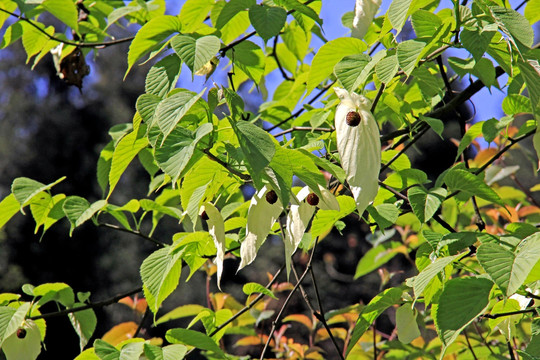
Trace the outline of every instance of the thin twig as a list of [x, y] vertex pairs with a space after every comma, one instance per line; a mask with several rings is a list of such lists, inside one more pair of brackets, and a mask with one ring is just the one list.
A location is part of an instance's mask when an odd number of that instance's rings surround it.
[[491, 348], [489, 344], [484, 337], [476, 322], [473, 322], [473, 326], [475, 327], [476, 332], [479, 336], [481, 338], [482, 342], [488, 349], [491, 353], [492, 354], [494, 354], [494, 352]]
[[518, 310], [509, 312], [493, 314], [484, 314], [483, 317], [486, 318], [490, 319], [494, 319], [502, 317], [510, 316], [514, 315], [532, 313], [536, 313], [539, 308], [540, 307], [532, 307], [534, 308], [530, 308], [522, 310]]
[[332, 127], [330, 128], [310, 127], [293, 127], [273, 135], [276, 138], [295, 131], [310, 131], [310, 132], [314, 131], [327, 132], [332, 132], [336, 130]]
[[386, 86], [386, 84], [382, 83], [378, 90], [378, 91], [374, 100], [373, 101], [370, 111], [372, 112], [370, 113], [374, 113], [374, 111], [383, 93]]
[[142, 233], [138, 230], [133, 230], [118, 226], [118, 225], [107, 223], [98, 223], [99, 228], [100, 227], [104, 227], [136, 235], [144, 239], [153, 243], [159, 247], [163, 247], [167, 245], [153, 238], [152, 237]]
[[68, 308], [60, 311], [48, 313], [30, 317], [28, 319], [32, 320], [53, 318], [81, 311], [103, 307], [109, 305], [116, 303], [123, 298], [129, 296], [133, 295], [142, 291], [142, 287], [140, 287], [129, 291], [122, 294], [117, 295], [109, 299], [99, 302], [94, 303], [90, 303], [86, 305], [72, 308]]
[[317, 239], [314, 245], [308, 262], [305, 270], [300, 277], [294, 287], [289, 294], [285, 300], [278, 314], [274, 320], [272, 324], [271, 330], [261, 354], [260, 359], [263, 360], [267, 349], [278, 324], [281, 320], [285, 309], [290, 301], [292, 297], [301, 284], [305, 277], [308, 273], [312, 263], [313, 257], [317, 244]]
[[511, 341], [507, 341], [508, 350], [509, 350], [510, 359], [512, 360], [516, 360], [513, 347], [512, 346], [510, 342]]
[[142, 328], [143, 324], [148, 317], [150, 315], [151, 311], [149, 306], [148, 305], [143, 316], [135, 332], [132, 336], [134, 338], [136, 338], [140, 332]]
[[277, 47], [278, 39], [278, 35], [274, 36], [273, 51], [271, 55], [273, 56], [280, 71], [284, 79], [290, 81], [294, 81], [294, 79], [288, 76], [282, 66], [277, 54]]
[[211, 153], [209, 149], [203, 149], [202, 151], [212, 160], [216, 162], [221, 165], [230, 172], [245, 181], [251, 181], [251, 177], [250, 176], [239, 171], [231, 167], [227, 162], [223, 161]]
[[447, 230], [452, 233], [456, 233], [457, 231], [450, 225], [445, 221], [437, 214], [434, 214], [432, 218], [438, 223], [442, 226]]
[[87, 42], [89, 43], [73, 41], [58, 38], [53, 35], [48, 34], [46, 31], [31, 20], [21, 15], [16, 14], [1, 8], [0, 7], [0, 11], [1, 11], [10, 15], [22, 21], [26, 22], [35, 28], [46, 36], [51, 40], [68, 45], [76, 46], [82, 48], [102, 48], [127, 42], [134, 40], [134, 36], [130, 37], [103, 42]]
[[472, 355], [475, 360], [478, 360], [471, 344], [466, 330], [465, 329], [464, 333], [467, 344], [468, 347]]
[[[243, 314], [249, 310], [265, 296], [265, 294], [261, 293], [247, 305], [236, 313], [233, 316], [217, 327], [211, 332], [207, 335], [211, 337], [214, 335]], [[274, 284], [278, 277], [285, 267], [284, 264], [274, 275], [273, 277], [266, 286], [267, 289], [270, 289], [273, 284]]]

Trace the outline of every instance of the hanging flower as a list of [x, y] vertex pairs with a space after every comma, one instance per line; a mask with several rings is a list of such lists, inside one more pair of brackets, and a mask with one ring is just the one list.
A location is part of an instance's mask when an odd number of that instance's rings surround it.
[[209, 234], [212, 236], [216, 249], [216, 256], [214, 261], [217, 267], [217, 284], [219, 289], [221, 290], [220, 286], [220, 282], [223, 270], [223, 265], [226, 247], [225, 240], [224, 220], [220, 212], [213, 204], [207, 202], [203, 204], [200, 210], [200, 215], [207, 220]]
[[246, 237], [242, 243], [240, 250], [241, 262], [239, 266], [239, 270], [253, 262], [260, 247], [266, 239], [273, 225], [280, 215], [283, 210], [283, 206], [274, 190], [270, 189], [266, 186], [262, 186], [264, 187], [252, 197], [250, 206], [248, 211], [246, 233]]
[[363, 96], [355, 93], [350, 93], [344, 89], [335, 87], [334, 91], [341, 101], [337, 108], [335, 118], [335, 125], [337, 137], [337, 147], [341, 160], [341, 164], [345, 172], [360, 216], [375, 197], [378, 191], [378, 178], [380, 170], [381, 154], [380, 135], [378, 126], [370, 110], [371, 102]]
[[354, 13], [353, 24], [351, 36], [359, 39], [363, 39], [367, 32], [381, 4], [382, 0], [356, 0], [355, 8]]
[[322, 198], [313, 192], [307, 186], [301, 189], [296, 196], [298, 203], [291, 205], [287, 218], [284, 241], [287, 276], [289, 276], [291, 264], [291, 257], [298, 247], [303, 237], [309, 223], [317, 207], [324, 210], [339, 210], [340, 206], [335, 196], [327, 189], [319, 185], [319, 188]]

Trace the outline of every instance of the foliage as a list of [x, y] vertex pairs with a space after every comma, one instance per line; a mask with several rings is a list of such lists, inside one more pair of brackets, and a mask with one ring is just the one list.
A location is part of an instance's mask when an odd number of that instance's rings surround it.
[[[165, 15], [165, 1], [100, 1], [49, 0], [28, 2], [0, 0], [0, 25], [6, 24], [0, 49], [21, 40], [29, 60], [35, 64], [52, 52], [60, 78], [79, 87], [88, 71], [83, 56], [120, 43], [130, 42], [125, 77], [138, 61], [155, 61], [146, 78], [146, 92], [139, 97], [132, 123], [110, 129], [111, 142], [102, 150], [96, 176], [104, 197], [96, 201], [54, 191], [64, 175], [50, 184], [23, 177], [14, 179], [10, 193], [0, 203], [0, 227], [19, 212], [31, 216], [42, 234], [64, 218], [71, 225], [69, 236], [87, 221], [117, 231], [134, 233], [157, 247], [140, 265], [142, 287], [127, 294], [144, 293], [144, 299], [119, 296], [99, 302], [90, 302], [90, 293], [75, 292], [67, 283], [25, 284], [21, 294], [0, 293], [0, 346], [8, 359], [36, 358], [45, 339], [47, 318], [66, 315], [80, 339], [81, 359], [180, 359], [198, 349], [208, 358], [238, 358], [238, 348], [257, 345], [260, 358], [399, 358], [411, 353], [420, 358], [443, 358], [445, 354], [478, 358], [522, 355], [525, 359], [540, 357], [537, 309], [540, 287], [540, 237], [536, 225], [540, 209], [530, 190], [521, 186], [516, 176], [517, 167], [505, 164], [509, 153], [536, 132], [540, 111], [540, 58], [531, 24], [538, 21], [536, 0], [529, 1], [523, 15], [498, 1], [453, 2], [453, 7], [438, 9], [439, 1], [393, 0], [385, 14], [367, 19], [360, 0], [354, 13], [344, 14], [343, 21], [360, 38], [325, 39], [320, 15], [321, 1], [275, 0], [258, 4], [253, 0], [187, 0], [178, 15]], [[343, 231], [345, 219], [367, 223], [375, 234], [396, 229], [398, 236], [380, 236], [358, 264], [355, 278], [379, 268], [381, 275], [381, 292], [368, 303], [324, 312], [311, 259], [319, 244], [333, 227]], [[220, 283], [225, 258], [240, 257], [240, 270], [265, 255], [258, 250], [269, 235], [283, 239], [286, 256], [281, 269], [269, 278], [269, 284], [244, 283], [245, 306], [225, 292], [208, 293], [208, 305], [184, 304], [167, 314], [160, 314], [160, 306], [178, 288], [182, 271], [205, 271]], [[453, 117], [462, 129], [455, 162], [431, 184], [426, 173], [413, 167], [405, 151], [431, 130], [440, 135]], [[156, 325], [188, 317], [192, 320], [186, 327], [170, 327], [164, 338], [144, 339], [136, 322], [121, 323], [92, 343], [97, 320], [94, 309], [121, 301], [142, 316], [151, 312]], [[505, 115], [469, 125], [458, 108], [484, 87], [506, 94], [501, 105]], [[122, 186], [121, 177], [132, 162], [139, 162], [147, 172], [148, 197], [115, 204], [114, 190]], [[270, 98], [251, 114], [236, 89], [246, 83], [267, 94], [267, 75], [276, 71], [284, 78]], [[228, 71], [228, 85], [201, 88], [194, 92], [176, 86], [183, 63], [194, 76], [211, 77], [214, 71]], [[385, 265], [399, 253], [414, 261], [418, 274], [391, 287]], [[183, 229], [168, 240], [152, 237], [164, 218], [174, 219]], [[112, 39], [109, 27], [125, 23], [141, 25], [133, 38]], [[396, 326], [391, 335], [378, 333], [373, 323], [392, 308]], [[311, 315], [284, 313], [295, 292], [301, 292]], [[293, 254], [300, 251], [308, 253], [304, 272], [298, 273]], [[297, 339], [288, 329], [293, 322], [308, 332], [307, 339]], [[302, 285], [310, 274], [316, 294], [311, 298]], [[470, 85], [456, 93], [458, 78], [470, 78]], [[55, 303], [59, 312], [40, 313], [46, 303]], [[234, 347], [224, 345], [223, 338], [239, 334]], [[360, 20], [372, 23], [365, 34], [356, 28]], [[403, 27], [410, 18], [414, 33], [404, 37]], [[283, 269], [294, 280], [278, 283], [277, 279]], [[314, 36], [325, 43], [314, 52], [310, 47]], [[334, 355], [324, 354], [322, 343], [332, 343]], [[273, 319], [270, 331], [258, 327], [266, 319]], [[445, 67], [442, 56], [454, 49], [465, 49], [451, 54]], [[248, 186], [256, 193], [245, 201]], [[509, 177], [518, 188], [503, 185]], [[535, 134], [535, 147], [540, 151], [540, 138]], [[310, 105], [322, 97], [319, 109]], [[507, 83], [498, 80], [506, 72]], [[296, 187], [295, 178], [306, 186]]]

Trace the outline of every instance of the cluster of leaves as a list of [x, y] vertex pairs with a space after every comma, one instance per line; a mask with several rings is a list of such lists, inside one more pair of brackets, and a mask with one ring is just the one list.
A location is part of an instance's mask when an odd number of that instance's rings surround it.
[[[341, 38], [328, 41], [322, 33], [321, 1], [267, 0], [258, 5], [255, 0], [187, 0], [178, 15], [165, 15], [165, 1], [102, 1], [46, 0], [40, 1], [0, 0], [0, 25], [12, 15], [18, 19], [6, 28], [0, 49], [21, 39], [29, 59], [36, 64], [54, 48], [59, 61], [75, 51], [87, 52], [130, 40], [126, 75], [140, 59], [159, 59], [148, 72], [145, 93], [139, 96], [132, 122], [110, 129], [111, 142], [102, 150], [97, 167], [97, 180], [103, 191], [103, 198], [92, 203], [82, 197], [52, 192], [55, 185], [65, 178], [47, 185], [28, 178], [14, 179], [11, 193], [0, 202], [0, 228], [18, 212], [29, 211], [42, 234], [64, 217], [71, 223], [70, 234], [85, 222], [133, 233], [158, 247], [140, 266], [143, 294], [156, 324], [193, 315], [188, 328], [170, 328], [164, 339], [143, 339], [136, 324], [124, 325], [113, 333], [130, 333], [131, 339], [107, 335], [82, 352], [78, 359], [180, 359], [197, 347], [210, 358], [233, 358], [219, 342], [226, 334], [243, 334], [237, 345], [265, 345], [259, 357], [264, 358], [269, 346], [277, 356], [292, 358], [324, 358], [317, 344], [330, 338], [339, 357], [364, 358], [383, 350], [386, 358], [402, 358], [407, 354], [429, 358], [450, 353], [485, 358], [515, 351], [528, 360], [539, 355], [540, 327], [534, 302], [540, 290], [540, 237], [535, 226], [540, 210], [528, 190], [499, 185], [501, 181], [517, 171], [500, 160], [522, 140], [535, 133], [540, 112], [540, 58], [531, 25], [539, 20], [538, 1], [530, 0], [523, 15], [496, 0], [474, 0], [437, 11], [438, 0], [393, 0], [385, 14], [375, 19], [363, 39]], [[387, 288], [367, 304], [324, 313], [320, 302], [316, 311], [301, 285], [308, 272], [316, 281], [310, 261], [300, 277], [293, 266], [296, 283], [274, 285], [276, 275], [266, 287], [255, 283], [245, 284], [246, 306], [224, 293], [209, 294], [211, 306], [185, 305], [157, 318], [162, 302], [177, 288], [185, 264], [192, 275], [201, 269], [220, 278], [225, 256], [241, 257], [243, 266], [250, 265], [268, 234], [299, 237], [299, 242], [285, 250], [287, 259], [297, 247], [313, 256], [317, 244], [334, 226], [344, 229], [341, 219], [357, 211], [337, 149], [333, 120], [339, 100], [330, 89], [337, 82], [349, 92], [360, 91], [373, 102], [372, 111], [379, 126], [387, 125], [397, 130], [383, 135], [381, 187], [366, 214], [356, 214], [355, 221], [368, 221], [377, 239], [358, 264], [357, 278], [383, 266], [398, 253], [413, 257], [419, 274], [396, 287]], [[71, 320], [83, 350], [94, 333], [96, 318], [92, 308], [115, 302], [88, 303], [89, 294], [76, 294], [67, 284], [56, 283], [22, 287], [29, 301], [17, 294], [0, 294], [0, 345], [10, 359], [13, 342], [27, 359], [38, 356], [47, 328], [39, 307], [53, 300]], [[413, 169], [405, 151], [431, 129], [441, 136], [448, 114], [457, 117], [463, 129], [455, 164], [431, 184], [423, 170]], [[495, 88], [507, 94], [501, 106], [506, 116], [476, 123], [468, 128], [455, 109], [484, 87]], [[136, 159], [148, 173], [148, 197], [117, 205], [111, 200], [125, 170]], [[263, 95], [266, 91], [265, 77], [276, 70], [284, 77], [270, 99], [261, 104], [256, 114], [246, 112], [243, 99], [234, 90], [244, 83], [252, 83]], [[210, 76], [217, 69], [230, 68], [228, 86], [216, 86], [196, 92], [176, 87], [183, 63], [194, 76]], [[297, 232], [293, 217], [282, 222], [300, 203], [299, 188], [292, 185], [295, 176], [323, 201], [337, 205], [311, 209]], [[395, 308], [396, 331], [384, 339], [370, 326], [388, 308]], [[142, 25], [133, 38], [107, 41], [111, 24], [126, 22]], [[298, 314], [282, 317], [288, 302], [296, 290], [303, 293], [312, 317]], [[153, 234], [164, 216], [177, 220], [183, 228], [170, 239], [154, 239]], [[277, 325], [290, 321], [305, 325], [310, 341], [300, 342], [284, 335], [288, 328]], [[465, 48], [465, 58], [449, 57], [448, 64], [456, 75], [449, 79], [440, 54], [452, 48]], [[469, 160], [464, 151], [480, 137], [493, 146]], [[460, 77], [470, 77], [471, 85], [456, 95], [451, 85]], [[410, 17], [415, 37], [401, 41], [398, 35]], [[257, 333], [255, 326], [266, 318], [274, 318], [270, 334]], [[270, 306], [276, 295], [289, 292], [276, 317]], [[39, 21], [46, 12], [60, 20], [59, 30]], [[313, 34], [324, 42], [308, 64]], [[243, 191], [246, 186], [254, 187], [258, 194], [246, 202]], [[325, 174], [341, 184], [330, 195]], [[518, 130], [514, 120], [523, 113], [528, 119]], [[343, 16], [344, 25], [352, 27], [352, 13]], [[191, 329], [200, 319], [205, 332]], [[508, 74], [507, 84], [499, 84], [498, 76]], [[146, 222], [152, 222], [149, 234], [141, 231]], [[310, 106], [323, 95], [322, 108]], [[28, 329], [32, 336], [21, 336], [20, 329]], [[400, 236], [384, 236], [395, 228]], [[298, 104], [315, 92], [302, 108]], [[271, 135], [269, 130], [282, 129], [280, 134]], [[278, 197], [267, 201], [270, 190]]]

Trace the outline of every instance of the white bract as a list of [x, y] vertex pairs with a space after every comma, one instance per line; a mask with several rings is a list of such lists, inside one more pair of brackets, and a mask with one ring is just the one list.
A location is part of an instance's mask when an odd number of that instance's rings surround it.
[[7, 360], [33, 360], [37, 358], [41, 351], [41, 338], [40, 331], [36, 323], [31, 320], [27, 320], [22, 324], [21, 328], [25, 329], [26, 333], [23, 338], [19, 338], [16, 331], [6, 338], [2, 344], [2, 350], [3, 350]]
[[248, 212], [246, 232], [246, 237], [242, 243], [240, 250], [241, 262], [239, 266], [239, 270], [253, 262], [260, 247], [264, 242], [268, 235], [273, 225], [280, 215], [283, 210], [283, 206], [279, 198], [274, 204], [270, 204], [265, 198], [266, 194], [269, 190], [268, 186], [263, 186], [263, 188], [252, 197]]
[[316, 207], [325, 210], [339, 210], [339, 203], [333, 194], [328, 190], [319, 185], [319, 189], [322, 195], [317, 206], [313, 206], [304, 201], [311, 191], [307, 186], [301, 189], [296, 196], [298, 203], [291, 205], [287, 218], [284, 241], [287, 276], [289, 275], [291, 266], [291, 257], [298, 247], [310, 221], [313, 216]]
[[355, 8], [354, 13], [353, 24], [351, 36], [359, 39], [363, 39], [367, 32], [381, 4], [382, 0], [356, 0]]
[[205, 211], [208, 218], [207, 222], [208, 226], [208, 232], [213, 238], [216, 249], [216, 256], [214, 261], [217, 267], [217, 285], [220, 290], [220, 280], [222, 275], [223, 269], [223, 265], [226, 247], [225, 233], [224, 226], [224, 221], [222, 216], [218, 209], [212, 204], [207, 202], [202, 205], [200, 213]]
[[[335, 123], [338, 151], [341, 158], [341, 164], [345, 172], [360, 216], [375, 197], [378, 191], [378, 178], [380, 170], [381, 156], [380, 133], [376, 122], [370, 110], [371, 102], [363, 96], [355, 93], [350, 93], [344, 89], [335, 87], [334, 91], [341, 101], [336, 110]], [[348, 112], [358, 112], [361, 118], [359, 126], [349, 126], [346, 121]]]

